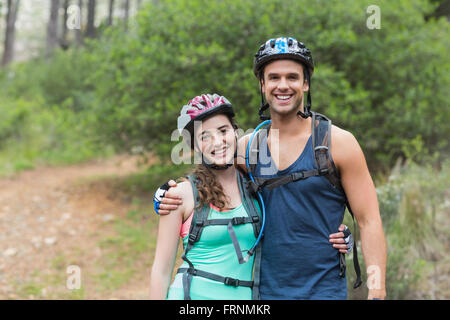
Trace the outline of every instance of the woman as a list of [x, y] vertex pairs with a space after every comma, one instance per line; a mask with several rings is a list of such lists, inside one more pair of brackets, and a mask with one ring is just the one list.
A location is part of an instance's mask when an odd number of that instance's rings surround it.
[[[259, 208], [256, 200], [250, 198], [244, 187], [245, 179], [237, 170], [233, 164], [237, 148], [237, 127], [233, 121], [234, 111], [228, 100], [223, 96], [207, 94], [196, 97], [184, 106], [178, 119], [178, 129], [187, 131], [191, 140], [191, 148], [201, 155], [202, 163], [197, 166], [189, 181], [183, 181], [171, 190], [181, 198], [178, 208], [169, 214], [160, 217], [157, 245], [151, 276], [150, 295], [151, 299], [250, 299], [257, 297], [257, 289], [258, 268], [254, 268], [255, 256], [258, 261], [258, 251], [253, 255], [254, 246], [260, 230]], [[183, 262], [172, 284], [169, 288], [178, 246], [178, 240], [181, 235], [184, 246]], [[243, 259], [243, 253], [251, 251], [247, 255]]]

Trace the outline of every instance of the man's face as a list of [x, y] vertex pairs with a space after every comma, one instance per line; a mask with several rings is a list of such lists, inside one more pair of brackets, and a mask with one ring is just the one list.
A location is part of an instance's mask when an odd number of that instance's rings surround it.
[[303, 65], [292, 60], [275, 60], [265, 66], [264, 75], [264, 81], [261, 82], [263, 92], [270, 107], [271, 114], [287, 115], [298, 111], [302, 103], [304, 94], [308, 89], [308, 83], [304, 81], [303, 70]]

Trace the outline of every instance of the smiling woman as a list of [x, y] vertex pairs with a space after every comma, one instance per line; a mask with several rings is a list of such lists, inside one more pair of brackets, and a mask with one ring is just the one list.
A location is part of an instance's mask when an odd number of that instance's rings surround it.
[[[233, 120], [234, 112], [230, 102], [223, 96], [207, 94], [196, 97], [183, 107], [178, 122], [178, 129], [186, 132], [191, 139], [191, 148], [201, 155], [202, 163], [197, 166], [192, 175], [170, 191], [181, 198], [182, 202], [171, 215], [161, 216], [155, 258], [152, 269], [150, 290], [152, 299], [247, 299], [258, 298], [259, 288], [253, 281], [253, 270], [255, 256], [259, 256], [259, 247], [254, 257], [249, 255], [244, 259], [243, 252], [248, 252], [255, 242], [260, 230], [260, 212], [258, 204], [244, 187], [246, 178], [233, 166], [237, 148], [237, 127]], [[183, 262], [171, 286], [169, 286], [180, 236], [184, 245]]]

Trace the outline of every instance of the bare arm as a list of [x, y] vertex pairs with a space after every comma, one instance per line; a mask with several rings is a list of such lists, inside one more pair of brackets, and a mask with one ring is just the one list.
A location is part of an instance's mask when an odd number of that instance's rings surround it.
[[381, 220], [375, 187], [369, 172], [364, 155], [357, 141], [353, 135], [348, 132], [333, 126], [332, 139], [332, 155], [335, 162], [341, 175], [341, 181], [350, 205], [357, 221], [360, 229], [362, 250], [368, 275], [369, 299], [376, 298], [384, 299], [386, 294], [385, 285], [386, 263], [387, 257], [386, 243]]
[[193, 200], [192, 189], [189, 182], [182, 182], [177, 187], [172, 188], [172, 192], [176, 195], [184, 199], [184, 204], [180, 205], [177, 209], [171, 212], [172, 214], [161, 216], [159, 224], [156, 250], [150, 278], [150, 299], [165, 299], [167, 294], [170, 283], [175, 262], [179, 239], [179, 234], [181, 225], [193, 207]]
[[246, 150], [248, 142], [250, 138], [251, 134], [247, 134], [247, 135], [241, 137], [238, 141], [237, 152], [237, 156], [235, 160], [235, 166], [240, 169], [244, 172], [247, 172], [247, 169], [245, 163]]

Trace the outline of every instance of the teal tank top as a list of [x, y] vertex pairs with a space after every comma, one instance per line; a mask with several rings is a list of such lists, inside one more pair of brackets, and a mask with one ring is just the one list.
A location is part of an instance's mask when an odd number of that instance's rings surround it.
[[[226, 225], [212, 225], [204, 228], [199, 240], [187, 254], [187, 258], [194, 264], [195, 268], [201, 270], [227, 277], [251, 281], [252, 277], [254, 257], [252, 256], [247, 263], [239, 264], [235, 250]], [[239, 286], [237, 287], [224, 285], [224, 283], [197, 276], [193, 276], [190, 292], [191, 299], [196, 300], [252, 300], [252, 288]], [[251, 223], [233, 226], [240, 246], [242, 250], [247, 250], [251, 248], [256, 239], [253, 228]], [[227, 219], [237, 217], [248, 217], [245, 208], [242, 203], [232, 210], [221, 212], [210, 206], [208, 219]], [[178, 273], [170, 287], [168, 292], [167, 299], [172, 300], [180, 300], [184, 299], [183, 285], [182, 280], [182, 274]], [[186, 247], [189, 234], [183, 238], [184, 250]], [[181, 267], [189, 268], [189, 265], [184, 261]]]

